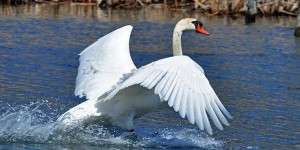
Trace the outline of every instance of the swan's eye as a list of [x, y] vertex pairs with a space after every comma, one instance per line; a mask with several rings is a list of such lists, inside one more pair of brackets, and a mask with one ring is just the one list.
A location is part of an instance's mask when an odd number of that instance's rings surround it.
[[197, 20], [196, 21], [192, 21], [192, 22], [195, 26], [195, 28], [196, 30], [199, 24], [201, 28], [203, 25], [203, 23]]
[[195, 26], [196, 28], [198, 23], [197, 22], [199, 21], [192, 21], [192, 24], [196, 25]]

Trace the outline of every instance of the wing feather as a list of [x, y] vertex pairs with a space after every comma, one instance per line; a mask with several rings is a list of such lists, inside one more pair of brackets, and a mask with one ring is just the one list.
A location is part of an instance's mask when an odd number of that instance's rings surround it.
[[176, 83], [177, 83], [178, 75], [178, 71], [177, 71], [173, 74], [175, 74], [175, 78], [170, 82], [172, 82], [166, 92], [165, 93], [167, 94], [165, 94], [163, 99], [166, 100], [164, 101], [171, 100], [169, 99], [172, 93], [175, 89]]
[[145, 80], [140, 84], [144, 87], [147, 87], [153, 82], [156, 77], [157, 79], [157, 76], [163, 71], [159, 70], [155, 70], [145, 79], [147, 80]]
[[210, 102], [211, 106], [216, 114], [220, 120], [224, 125], [229, 126], [229, 123], [228, 122], [220, 110], [216, 104], [214, 100], [213, 100]]
[[212, 134], [212, 129], [207, 116], [206, 111], [206, 104], [205, 100], [202, 93], [201, 95], [200, 93], [200, 100], [201, 98], [200, 102], [201, 108], [201, 113], [202, 117], [205, 130], [210, 134]]
[[[152, 69], [149, 69], [144, 72], [138, 72], [134, 73], [137, 75], [129, 77], [132, 79], [130, 80], [125, 80], [125, 83], [129, 84], [127, 85], [132, 85], [128, 83], [138, 83], [143, 82], [151, 70], [152, 72]], [[122, 84], [122, 86], [126, 85], [127, 84]], [[144, 67], [140, 68], [143, 69], [143, 68]]]
[[195, 102], [194, 109], [195, 109], [194, 113], [195, 111], [195, 119], [197, 126], [201, 129], [199, 130], [204, 130], [203, 119], [202, 120], [201, 108], [202, 108], [200, 104], [200, 102], [199, 95], [195, 95], [198, 96], [194, 99], [196, 99]]
[[233, 117], [231, 115], [223, 105], [215, 93], [215, 101], [217, 105], [220, 109], [228, 118], [232, 119]]
[[167, 72], [163, 71], [152, 81], [154, 82], [150, 82], [152, 83], [147, 87], [150, 89], [152, 89], [161, 79], [165, 74]]
[[129, 43], [130, 35], [132, 30], [132, 26], [128, 25], [114, 31], [110, 33], [99, 39], [95, 42], [89, 46], [80, 53], [78, 72], [76, 79], [76, 86], [74, 94], [80, 97], [86, 96], [87, 99], [97, 99], [106, 92], [110, 90], [119, 82], [123, 75], [129, 73], [136, 68], [132, 61], [129, 50]]
[[176, 82], [175, 85], [174, 89], [171, 94], [170, 98], [168, 102], [168, 105], [171, 107], [173, 107], [174, 103], [176, 99], [177, 94], [179, 90], [180, 84], [180, 80], [178, 79], [179, 80], [173, 82]]
[[185, 118], [187, 107], [187, 100], [188, 92], [186, 88], [183, 88], [183, 94], [180, 105], [179, 112], [180, 116], [183, 118]]
[[110, 99], [121, 90], [128, 88], [136, 84], [150, 89], [154, 89], [154, 93], [158, 95], [163, 101], [168, 101], [168, 105], [178, 112], [182, 118], [186, 117], [192, 124], [196, 123], [200, 130], [206, 130], [210, 134], [212, 134], [212, 128], [209, 122], [208, 115], [216, 126], [218, 128], [222, 130], [223, 128], [222, 124], [230, 125], [223, 114], [225, 114], [228, 118], [232, 118], [230, 114], [223, 105], [213, 90], [204, 74], [203, 69], [187, 56], [173, 56], [175, 57], [166, 58], [149, 64], [135, 71], [129, 78], [119, 85], [113, 90], [110, 93], [106, 98], [106, 101]]
[[176, 112], [178, 112], [180, 107], [180, 103], [182, 99], [183, 95], [183, 92], [184, 86], [179, 86], [179, 89], [177, 94], [176, 97], [173, 107]]
[[[165, 97], [167, 93], [168, 90], [171, 89], [171, 85], [174, 80], [176, 76], [176, 72], [172, 72], [170, 76], [165, 85], [161, 91], [162, 94], [163, 92], [163, 97]], [[167, 98], [166, 100], [168, 100]]]
[[188, 97], [188, 102], [187, 117], [191, 124], [194, 124], [195, 122], [194, 109], [194, 105], [193, 107], [195, 100], [195, 94], [190, 90]]
[[159, 82], [155, 88], [154, 92], [155, 94], [159, 94], [163, 89], [165, 86], [167, 82], [170, 78], [170, 77], [172, 74], [172, 72], [167, 72], [167, 73], [163, 79]]
[[209, 98], [211, 98], [210, 94], [205, 94], [206, 106], [207, 109], [206, 109], [213, 122], [218, 129], [223, 130], [223, 128], [220, 122], [212, 108], [210, 103], [211, 99]]

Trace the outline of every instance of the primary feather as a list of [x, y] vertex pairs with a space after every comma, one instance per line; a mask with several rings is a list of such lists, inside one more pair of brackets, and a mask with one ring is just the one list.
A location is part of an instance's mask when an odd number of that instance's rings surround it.
[[[158, 95], [157, 99], [150, 100], [159, 102], [161, 98], [162, 99], [168, 102], [173, 104], [174, 98], [167, 96], [169, 91], [175, 91], [174, 94], [178, 93], [177, 94], [176, 100], [174, 105], [169, 104], [174, 108], [175, 111], [179, 111], [181, 117], [185, 119], [185, 115], [191, 123], [196, 123], [203, 131], [203, 122], [202, 118], [204, 118], [205, 129], [212, 134], [210, 125], [208, 120], [207, 113], [212, 119], [212, 120], [217, 127], [222, 130], [223, 128], [219, 120], [219, 119], [223, 120], [221, 122], [225, 125], [229, 125], [226, 119], [223, 115], [220, 109], [216, 104], [216, 99], [212, 96], [214, 93], [207, 79], [204, 74], [196, 63], [187, 56], [175, 56], [156, 61], [149, 64], [139, 69], [133, 74], [124, 82], [119, 84], [116, 89], [112, 90], [108, 96], [103, 101], [120, 101], [126, 99], [126, 100], [131, 98], [131, 95], [124, 95], [124, 93], [132, 87], [139, 88], [133, 85], [139, 85], [141, 89], [144, 87], [150, 90], [154, 88], [154, 93]], [[137, 95], [140, 99], [141, 103], [146, 96], [142, 94]], [[190, 82], [191, 79], [198, 81], [199, 86], [194, 85], [195, 82]], [[119, 95], [123, 98], [121, 99], [115, 98], [119, 93], [124, 90], [125, 91]], [[150, 83], [155, 83], [154, 86], [150, 84], [145, 84], [145, 82]], [[142, 113], [144, 112], [135, 111], [136, 114]], [[231, 116], [226, 113], [227, 117], [231, 118]], [[180, 91], [176, 92], [179, 87]], [[194, 107], [194, 105], [199, 106], [201, 107]], [[140, 78], [140, 81], [135, 80]], [[174, 85], [170, 86], [173, 82]], [[175, 86], [176, 82], [178, 86]]]

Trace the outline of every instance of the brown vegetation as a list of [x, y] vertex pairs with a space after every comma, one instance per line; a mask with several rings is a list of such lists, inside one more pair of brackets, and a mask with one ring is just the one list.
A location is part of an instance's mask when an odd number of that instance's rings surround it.
[[[248, 10], [247, 9], [247, 4], [248, 0], [195, 0], [195, 8], [197, 9], [210, 10], [212, 14], [225, 13], [243, 13]], [[297, 0], [258, 0], [256, 1], [257, 5], [258, 13], [265, 15], [283, 14], [292, 15], [296, 16], [296, 13], [298, 6]]]
[[[130, 8], [138, 6], [144, 6], [144, 4], [159, 3], [163, 5], [171, 5], [175, 7], [174, 11], [175, 10], [179, 10], [180, 6], [185, 7], [187, 3], [196, 10], [204, 12], [208, 12], [212, 15], [218, 14], [239, 13], [244, 13], [248, 10], [247, 5], [248, 0], [179, 0], [122, 0], [7, 0], [7, 3], [11, 3], [15, 1], [29, 2], [46, 3], [60, 3], [58, 4], [68, 3], [84, 5], [96, 5], [100, 6], [104, 3], [105, 6], [114, 6], [114, 8]], [[274, 15], [283, 14], [295, 16], [297, 15], [298, 4], [297, 0], [256, 0], [256, 6], [259, 14], [264, 15]]]

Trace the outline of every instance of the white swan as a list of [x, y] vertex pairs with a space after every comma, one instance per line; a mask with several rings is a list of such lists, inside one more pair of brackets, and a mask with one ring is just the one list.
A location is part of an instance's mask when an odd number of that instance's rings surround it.
[[76, 81], [75, 95], [85, 96], [88, 100], [71, 109], [58, 118], [59, 123], [66, 127], [74, 127], [93, 123], [104, 124], [113, 124], [129, 130], [133, 130], [133, 119], [155, 110], [159, 108], [164, 101], [177, 112], [184, 118], [187, 117], [191, 124], [196, 123], [201, 130], [205, 130], [212, 135], [212, 130], [206, 113], [208, 113], [216, 127], [222, 130], [222, 124], [230, 126], [223, 114], [225, 114], [228, 118], [232, 118], [230, 114], [225, 108], [218, 98], [204, 74], [203, 70], [200, 66], [187, 56], [182, 55], [181, 40], [181, 36], [184, 30], [195, 30], [200, 33], [210, 34], [202, 28], [202, 23], [192, 18], [186, 18], [178, 22], [175, 27], [173, 35], [173, 52], [174, 56], [156, 61], [137, 69], [132, 61], [129, 50], [129, 42], [132, 26], [128, 25], [114, 31], [101, 38], [80, 53], [80, 64]]

